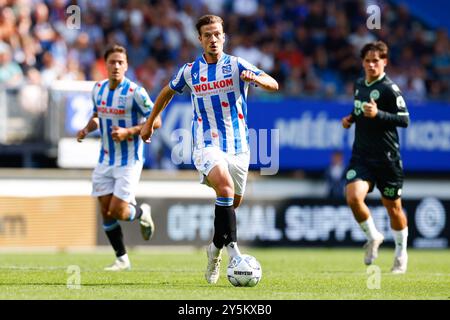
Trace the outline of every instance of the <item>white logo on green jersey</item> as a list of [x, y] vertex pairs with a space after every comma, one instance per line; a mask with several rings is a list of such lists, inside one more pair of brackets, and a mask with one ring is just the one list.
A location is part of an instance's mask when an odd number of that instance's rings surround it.
[[352, 169], [348, 171], [346, 175], [347, 180], [349, 180], [353, 179], [356, 175], [356, 171]]
[[374, 99], [372, 100], [377, 100], [380, 96], [380, 95], [379, 91], [375, 89], [376, 90], [372, 90], [370, 93], [370, 98]]

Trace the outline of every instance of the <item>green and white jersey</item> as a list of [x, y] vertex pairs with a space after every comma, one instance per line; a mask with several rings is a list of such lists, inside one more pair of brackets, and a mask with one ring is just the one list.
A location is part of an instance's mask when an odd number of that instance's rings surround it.
[[[399, 142], [397, 127], [407, 127], [409, 123], [409, 115], [405, 101], [398, 86], [390, 80], [388, 76], [384, 74], [376, 80], [368, 84], [364, 78], [359, 79], [355, 82], [354, 91], [354, 107], [352, 114], [356, 126], [355, 131], [355, 138], [353, 146], [353, 153], [368, 159], [384, 161], [394, 161], [400, 159]], [[371, 98], [377, 103], [378, 112], [375, 118], [369, 118], [364, 116], [364, 107], [367, 102], [370, 102]]]

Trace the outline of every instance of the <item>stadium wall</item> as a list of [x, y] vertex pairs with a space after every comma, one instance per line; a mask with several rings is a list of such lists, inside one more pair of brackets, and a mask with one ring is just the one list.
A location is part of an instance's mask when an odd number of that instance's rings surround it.
[[[90, 247], [109, 244], [102, 229], [97, 202], [91, 196], [90, 170], [0, 170], [0, 248], [13, 248], [17, 247], [40, 248], [51, 247], [61, 249], [76, 247]], [[267, 178], [252, 173], [249, 178], [245, 201], [237, 213], [239, 238], [241, 243], [250, 246], [360, 246], [365, 240], [344, 200], [326, 200], [324, 182], [319, 180]], [[198, 183], [196, 172], [182, 172], [144, 171], [137, 193], [137, 202], [148, 202], [152, 207], [152, 212], [157, 228], [154, 238], [149, 242], [141, 240], [138, 223], [121, 222], [127, 246], [202, 246], [212, 238], [214, 194], [212, 190]], [[410, 228], [409, 246], [419, 248], [448, 248], [450, 236], [450, 181], [440, 181], [406, 180], [403, 197]], [[387, 215], [379, 200], [378, 191], [369, 196], [368, 203], [372, 210], [376, 224], [385, 234], [387, 243], [392, 242]]]
[[96, 225], [96, 219], [94, 214], [96, 209], [95, 202], [92, 198], [84, 196], [62, 196], [16, 197], [0, 196], [0, 248], [11, 247], [55, 248], [62, 249], [69, 247], [91, 247], [97, 244], [95, 235]]
[[[317, 198], [298, 198], [262, 199], [249, 198], [237, 211], [238, 237], [240, 243], [249, 246], [290, 246], [294, 247], [317, 246], [360, 246], [367, 240], [355, 221], [351, 212], [344, 202]], [[151, 203], [157, 231], [150, 244], [142, 240], [136, 226], [124, 223], [122, 225], [127, 243], [134, 245], [182, 245], [203, 246], [211, 240], [213, 235], [214, 207], [210, 199], [154, 198], [142, 198], [138, 200]], [[416, 248], [447, 248], [450, 236], [449, 220], [450, 202], [432, 196], [421, 199], [404, 200], [404, 208], [407, 214], [409, 223], [409, 245]], [[377, 227], [385, 236], [385, 242], [393, 244], [388, 215], [379, 201], [371, 200], [367, 202], [372, 212]], [[104, 245], [109, 243], [102, 230], [98, 227], [98, 243]]]

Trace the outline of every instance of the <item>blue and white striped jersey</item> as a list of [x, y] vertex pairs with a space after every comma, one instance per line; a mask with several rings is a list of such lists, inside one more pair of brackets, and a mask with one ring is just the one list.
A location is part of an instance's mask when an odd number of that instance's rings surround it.
[[94, 106], [93, 111], [98, 114], [100, 126], [101, 142], [101, 146], [99, 162], [112, 166], [125, 166], [134, 164], [137, 161], [143, 161], [143, 142], [138, 135], [131, 137], [126, 140], [119, 142], [113, 141], [111, 134], [113, 125], [126, 128], [135, 126], [145, 121], [145, 117], [148, 117], [153, 107], [153, 103], [144, 89], [125, 77], [120, 84], [113, 90], [109, 90], [109, 80], [104, 80], [96, 83], [92, 91], [92, 95]]
[[223, 53], [221, 57], [217, 63], [208, 64], [202, 55], [192, 63], [188, 63], [183, 66], [169, 84], [172, 89], [180, 93], [187, 85], [191, 91], [191, 97], [193, 108], [192, 133], [193, 139], [193, 148], [198, 149], [213, 145], [218, 146], [223, 152], [234, 154], [249, 151], [247, 116], [247, 95], [249, 83], [241, 80], [240, 75], [243, 70], [250, 70], [259, 75], [262, 71], [243, 59]]

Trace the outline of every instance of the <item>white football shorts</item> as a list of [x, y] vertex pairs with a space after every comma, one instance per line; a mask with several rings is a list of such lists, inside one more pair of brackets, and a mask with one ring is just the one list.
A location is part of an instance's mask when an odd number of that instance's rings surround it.
[[219, 164], [223, 164], [228, 167], [228, 169], [234, 183], [234, 193], [241, 196], [244, 194], [246, 185], [250, 160], [250, 153], [249, 151], [233, 155], [234, 154], [228, 154], [216, 147], [207, 147], [200, 149], [195, 149], [193, 152], [193, 158], [196, 169], [199, 171], [200, 177], [200, 183], [209, 185], [206, 178], [212, 169]]
[[97, 164], [97, 165], [92, 174], [92, 180], [93, 184], [92, 195], [96, 197], [112, 194], [117, 197], [129, 203], [136, 204], [135, 197], [135, 191], [138, 185], [143, 166], [143, 162], [137, 161], [132, 165], [120, 167], [121, 166], [111, 166], [103, 164]]

